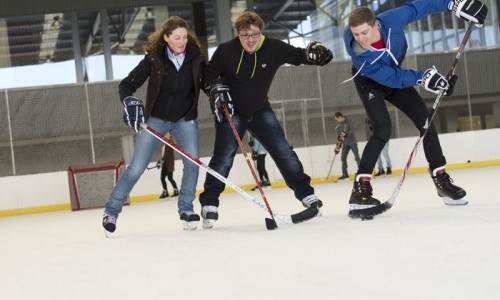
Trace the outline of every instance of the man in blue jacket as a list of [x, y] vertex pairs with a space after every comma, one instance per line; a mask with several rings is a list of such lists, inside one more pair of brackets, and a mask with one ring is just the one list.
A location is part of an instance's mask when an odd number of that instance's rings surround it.
[[[408, 24], [423, 18], [430, 14], [450, 10], [458, 17], [482, 27], [487, 13], [487, 8], [482, 2], [475, 0], [417, 0], [385, 12], [377, 16], [368, 7], [358, 7], [350, 13], [347, 27], [344, 33], [344, 42], [353, 64], [352, 71], [353, 77], [345, 81], [353, 80], [368, 117], [373, 122], [373, 133], [364, 149], [350, 199], [349, 217], [355, 218], [364, 216], [363, 210], [380, 205], [380, 201], [372, 197], [371, 174], [381, 151], [391, 135], [391, 119], [384, 100], [388, 101], [410, 118], [421, 134], [425, 131], [424, 126], [428, 113], [425, 103], [414, 87], [420, 85], [429, 91], [438, 94], [444, 90], [445, 96], [451, 96], [457, 77], [447, 78], [439, 73], [435, 67], [423, 71], [403, 69], [401, 65], [406, 55], [407, 43], [403, 28]], [[452, 180], [445, 170], [446, 163], [435, 127], [431, 125], [423, 141], [425, 154], [431, 175], [439, 195], [447, 205], [467, 205], [466, 192], [461, 188], [452, 184]]]

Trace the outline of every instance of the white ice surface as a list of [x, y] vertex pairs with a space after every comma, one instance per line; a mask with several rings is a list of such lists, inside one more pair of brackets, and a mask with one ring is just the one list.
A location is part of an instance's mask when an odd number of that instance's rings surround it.
[[[114, 299], [302, 299], [499, 299], [500, 271], [500, 205], [498, 188], [500, 167], [451, 171], [452, 179], [467, 190], [469, 205], [461, 207], [445, 206], [437, 196], [429, 175], [409, 175], [393, 209], [371, 221], [350, 220], [347, 216], [347, 203], [352, 183], [315, 184], [316, 193], [324, 202], [323, 216], [301, 224], [287, 225], [278, 222], [279, 229], [272, 231], [265, 230], [266, 212], [236, 193], [224, 194], [221, 201], [220, 219], [213, 230], [182, 231], [175, 201], [151, 202], [126, 206], [118, 221], [117, 231], [112, 238], [105, 238], [100, 224], [102, 213], [100, 209], [75, 212], [63, 212], [0, 218], [0, 299]], [[264, 190], [273, 209], [285, 214], [297, 213], [302, 207], [288, 188]], [[382, 200], [388, 199], [395, 185], [398, 177], [373, 179], [374, 196]], [[249, 192], [256, 197], [260, 196], [258, 192]], [[198, 199], [194, 208], [199, 211]]]

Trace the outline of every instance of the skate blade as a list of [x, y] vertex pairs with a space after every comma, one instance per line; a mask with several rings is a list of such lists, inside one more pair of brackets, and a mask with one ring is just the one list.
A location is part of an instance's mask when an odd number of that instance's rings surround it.
[[375, 215], [365, 212], [362, 211], [364, 210], [352, 210], [354, 211], [349, 211], [348, 216], [353, 219], [361, 219], [362, 221], [367, 220], [372, 220], [374, 216]]
[[346, 179], [338, 179], [333, 182], [337, 183], [348, 182], [351, 180], [348, 178], [344, 178]]
[[188, 222], [183, 220], [182, 222], [183, 224], [183, 229], [188, 231], [192, 231], [197, 229], [198, 223], [198, 221], [194, 221]]
[[441, 197], [445, 205], [454, 206], [461, 206], [469, 204], [466, 198], [467, 197], [464, 197], [460, 199], [455, 200], [451, 198], [447, 197]]
[[370, 220], [373, 219], [374, 215], [375, 215], [373, 209], [378, 205], [367, 205], [349, 204], [349, 209], [348, 216], [353, 219], [361, 219], [362, 221], [366, 220]]
[[105, 237], [107, 238], [111, 238], [114, 234], [114, 232], [107, 231], [106, 229], [103, 229]]
[[202, 223], [202, 227], [205, 229], [212, 229], [214, 226], [216, 222], [216, 220], [210, 219], [204, 219]]
[[349, 204], [349, 211], [361, 211], [372, 208], [378, 205], [365, 205], [353, 204]]

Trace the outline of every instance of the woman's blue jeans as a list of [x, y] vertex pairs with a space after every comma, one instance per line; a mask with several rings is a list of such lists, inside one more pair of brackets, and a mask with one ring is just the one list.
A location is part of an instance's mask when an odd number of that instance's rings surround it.
[[[141, 129], [137, 137], [133, 155], [130, 163], [114, 188], [105, 207], [105, 213], [112, 216], [117, 217], [122, 210], [123, 204], [132, 189], [151, 161], [153, 155], [161, 142], [151, 134]], [[186, 121], [182, 118], [175, 122], [165, 121], [158, 118], [150, 117], [146, 123], [164, 136], [167, 132], [171, 131], [178, 145], [193, 156], [199, 158], [199, 134], [198, 121], [194, 120]], [[178, 201], [178, 210], [179, 214], [189, 211], [194, 211], [193, 206], [199, 171], [199, 167], [184, 157], [182, 157], [183, 165], [183, 170], [182, 179]]]

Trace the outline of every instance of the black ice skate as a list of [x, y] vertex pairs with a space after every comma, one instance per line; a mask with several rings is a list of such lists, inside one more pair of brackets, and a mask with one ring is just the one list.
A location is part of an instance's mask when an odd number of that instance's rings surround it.
[[349, 180], [349, 175], [345, 174], [344, 174], [338, 178], [337, 177], [337, 181], [340, 181]]
[[161, 194], [159, 198], [161, 199], [168, 198], [169, 196], [169, 194], [167, 190], [163, 190], [163, 193]]
[[102, 226], [104, 226], [106, 238], [116, 230], [116, 217], [111, 216], [107, 214], [105, 214], [103, 215]]
[[202, 227], [206, 229], [210, 229], [214, 227], [215, 223], [218, 219], [218, 207], [216, 206], [207, 205], [202, 207], [201, 214], [203, 221]]
[[393, 175], [392, 174], [392, 168], [391, 167], [387, 167], [386, 175], [389, 176]]
[[180, 216], [180, 220], [182, 221], [184, 230], [195, 230], [197, 227], [200, 220], [200, 216], [197, 214], [191, 211], [189, 212], [183, 212]]
[[380, 176], [385, 175], [385, 172], [383, 168], [379, 168], [378, 171], [374, 176], [376, 177]]
[[174, 188], [173, 192], [172, 197], [175, 197], [179, 195], [178, 189], [176, 188]]
[[320, 217], [322, 215], [321, 208], [323, 205], [321, 200], [314, 194], [313, 194], [306, 197], [301, 200], [303, 206], [307, 208], [316, 207], [318, 211], [316, 215], [316, 217]]
[[372, 218], [370, 211], [370, 208], [380, 205], [380, 201], [372, 197], [372, 188], [370, 183], [371, 175], [365, 174], [360, 174], [356, 176], [349, 202], [349, 211], [348, 215], [352, 218], [368, 219]]
[[434, 169], [431, 173], [431, 176], [435, 185], [437, 190], [438, 196], [442, 198], [443, 202], [447, 205], [464, 205], [468, 204], [468, 202], [465, 197], [466, 197], [466, 192], [461, 188], [457, 186], [452, 183], [453, 181], [450, 177], [448, 173], [446, 172], [444, 167]]

